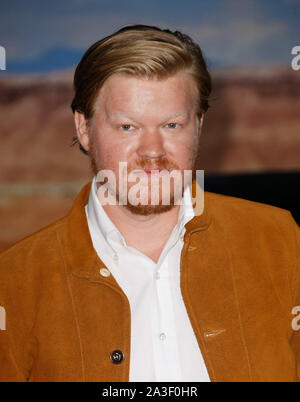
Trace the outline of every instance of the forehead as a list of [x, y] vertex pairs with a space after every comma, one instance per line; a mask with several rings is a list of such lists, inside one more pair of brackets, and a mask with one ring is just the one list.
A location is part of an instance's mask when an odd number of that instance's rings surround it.
[[195, 107], [197, 96], [197, 90], [194, 79], [191, 75], [185, 72], [181, 72], [164, 79], [135, 77], [123, 74], [115, 74], [108, 78], [100, 90], [95, 105], [95, 113], [124, 114], [128, 113], [137, 115], [151, 115], [152, 112], [160, 115], [176, 113], [191, 112]]

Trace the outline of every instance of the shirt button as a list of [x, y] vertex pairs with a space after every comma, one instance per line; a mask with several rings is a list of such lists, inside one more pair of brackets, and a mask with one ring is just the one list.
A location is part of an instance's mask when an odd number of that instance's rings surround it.
[[118, 262], [118, 255], [116, 254], [114, 254], [113, 259], [115, 262]]
[[162, 341], [166, 340], [166, 334], [165, 333], [161, 333], [159, 336], [159, 339]]
[[110, 271], [106, 268], [101, 268], [100, 271], [99, 271], [102, 276], [106, 277], [110, 276]]
[[115, 350], [110, 354], [110, 358], [112, 362], [112, 363], [117, 364], [121, 364], [124, 359], [124, 353], [120, 350]]
[[158, 270], [155, 274], [155, 278], [158, 279], [160, 279], [160, 273]]

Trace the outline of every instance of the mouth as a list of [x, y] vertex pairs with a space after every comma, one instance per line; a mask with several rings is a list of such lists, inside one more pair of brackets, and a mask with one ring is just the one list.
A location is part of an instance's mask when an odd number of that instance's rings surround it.
[[132, 172], [137, 175], [144, 175], [146, 172], [147, 176], [156, 175], [164, 175], [170, 172], [167, 169], [156, 167], [152, 168], [136, 169], [135, 168]]
[[158, 168], [153, 168], [149, 169], [144, 169], [142, 170], [148, 174], [154, 173], [155, 174], [159, 173], [164, 169]]

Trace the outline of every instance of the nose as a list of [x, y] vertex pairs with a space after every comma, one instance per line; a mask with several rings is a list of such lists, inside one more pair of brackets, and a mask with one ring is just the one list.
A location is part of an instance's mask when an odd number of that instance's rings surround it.
[[154, 129], [152, 130], [145, 130], [141, 136], [138, 148], [137, 153], [140, 157], [152, 159], [160, 158], [166, 155], [166, 153], [163, 140], [162, 135], [158, 129]]

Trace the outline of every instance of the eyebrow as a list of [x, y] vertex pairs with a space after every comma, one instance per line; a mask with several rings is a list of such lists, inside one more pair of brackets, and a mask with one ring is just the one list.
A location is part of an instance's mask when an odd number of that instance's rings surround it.
[[129, 116], [131, 115], [121, 112], [116, 112], [112, 114], [108, 114], [106, 113], [107, 120], [120, 119], [128, 119], [135, 123], [139, 123], [136, 120], [131, 117]]
[[[131, 115], [124, 112], [117, 112], [112, 115], [107, 114], [107, 119], [110, 120], [114, 119], [115, 118], [125, 118], [130, 120], [135, 123], [140, 124], [140, 123], [130, 116]], [[187, 118], [188, 121], [190, 117], [190, 113], [183, 113], [179, 112], [181, 113], [177, 113], [170, 115], [165, 119], [164, 118], [164, 123], [170, 120], [180, 117]]]
[[171, 115], [162, 123], [164, 124], [169, 121], [172, 120], [173, 120], [179, 117], [182, 117], [187, 120], [187, 123], [190, 119], [190, 113], [177, 113], [173, 115]]
[[177, 113], [173, 115], [170, 115], [166, 120], [166, 121], [169, 120], [179, 117], [189, 118], [190, 117], [190, 113]]

